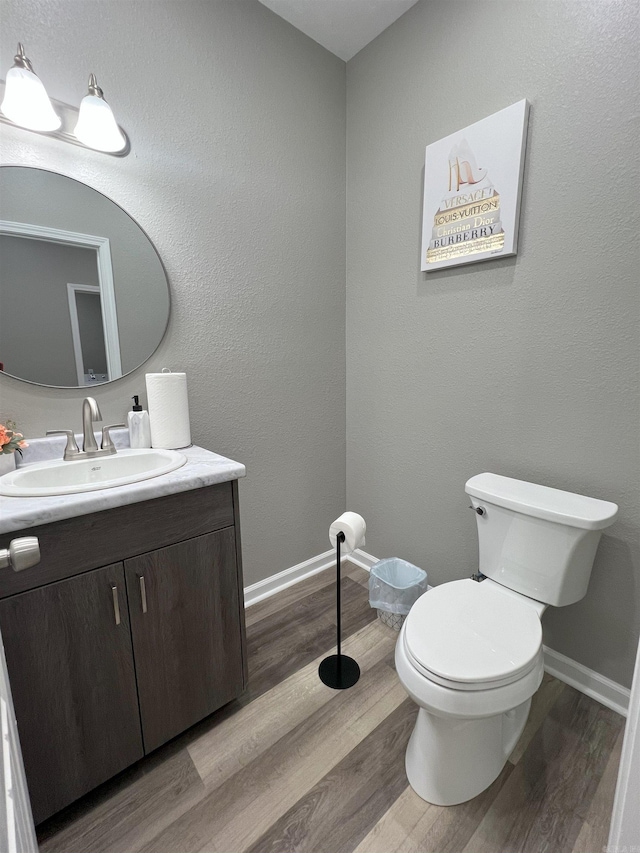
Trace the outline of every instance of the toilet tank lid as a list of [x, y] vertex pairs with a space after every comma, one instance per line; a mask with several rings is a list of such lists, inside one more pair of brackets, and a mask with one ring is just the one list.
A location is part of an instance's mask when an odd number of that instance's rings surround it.
[[474, 476], [467, 481], [465, 488], [467, 494], [498, 506], [504, 507], [520, 513], [558, 523], [590, 530], [602, 529], [611, 525], [617, 516], [618, 506], [614, 503], [556, 489], [487, 472]]

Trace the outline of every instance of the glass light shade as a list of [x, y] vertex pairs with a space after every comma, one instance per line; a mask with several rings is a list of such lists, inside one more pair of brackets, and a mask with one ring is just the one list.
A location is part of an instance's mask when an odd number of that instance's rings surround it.
[[44, 86], [36, 74], [26, 68], [12, 67], [7, 71], [5, 94], [0, 109], [5, 116], [19, 126], [36, 131], [53, 131], [58, 129], [62, 123], [60, 117], [55, 113]]
[[107, 152], [117, 152], [123, 150], [126, 146], [126, 139], [118, 126], [112, 111], [105, 100], [95, 95], [89, 94], [83, 98], [80, 107], [78, 120], [74, 132], [79, 141], [94, 149]]

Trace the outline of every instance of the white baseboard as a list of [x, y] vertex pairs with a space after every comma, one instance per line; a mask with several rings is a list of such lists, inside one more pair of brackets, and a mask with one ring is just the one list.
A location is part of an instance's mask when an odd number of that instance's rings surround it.
[[549, 648], [544, 646], [544, 657], [545, 669], [548, 673], [594, 699], [609, 708], [626, 717], [628, 712], [630, 696], [630, 690], [577, 662]]
[[[335, 565], [335, 553], [332, 549], [317, 556], [249, 586], [244, 589], [245, 608], [250, 606]], [[368, 571], [377, 559], [359, 549], [343, 558], [340, 562], [349, 561]]]
[[[544, 661], [545, 669], [548, 673], [622, 715], [627, 717], [630, 695], [630, 691], [617, 683], [577, 662], [549, 648], [544, 646]], [[245, 588], [245, 607], [248, 607], [312, 576], [333, 566], [335, 559], [335, 551], [329, 550], [317, 556]], [[377, 562], [377, 558], [357, 548], [356, 551], [343, 558], [367, 571]]]
[[367, 571], [369, 571], [373, 565], [379, 561], [377, 558], [367, 553], [360, 549], [358, 549], [347, 556], [345, 559], [354, 564]]
[[332, 549], [319, 555], [249, 586], [244, 588], [245, 607], [248, 607], [312, 576], [326, 569], [335, 564], [335, 554]]

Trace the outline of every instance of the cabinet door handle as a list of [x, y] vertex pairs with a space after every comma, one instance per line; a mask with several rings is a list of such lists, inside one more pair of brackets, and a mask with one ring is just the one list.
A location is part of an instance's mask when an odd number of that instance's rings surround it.
[[147, 612], [147, 602], [145, 580], [143, 575], [139, 577], [141, 600], [142, 610], [143, 614]]
[[120, 613], [118, 593], [117, 586], [112, 584], [111, 590], [112, 588], [113, 602], [114, 612], [115, 624], [119, 626], [121, 621], [120, 617]]

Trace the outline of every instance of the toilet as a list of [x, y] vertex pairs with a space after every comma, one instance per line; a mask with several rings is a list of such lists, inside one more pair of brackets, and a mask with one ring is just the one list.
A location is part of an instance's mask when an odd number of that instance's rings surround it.
[[485, 472], [469, 479], [465, 487], [476, 515], [479, 545], [479, 580], [469, 578], [444, 583], [423, 594], [410, 610], [396, 644], [395, 661], [399, 679], [420, 710], [407, 748], [405, 764], [409, 783], [419, 796], [435, 805], [455, 805], [476, 797], [498, 777], [526, 724], [532, 697], [542, 681], [544, 668], [541, 617], [547, 606], [565, 606], [581, 600], [586, 592], [601, 531], [614, 522], [619, 508], [616, 504]]

